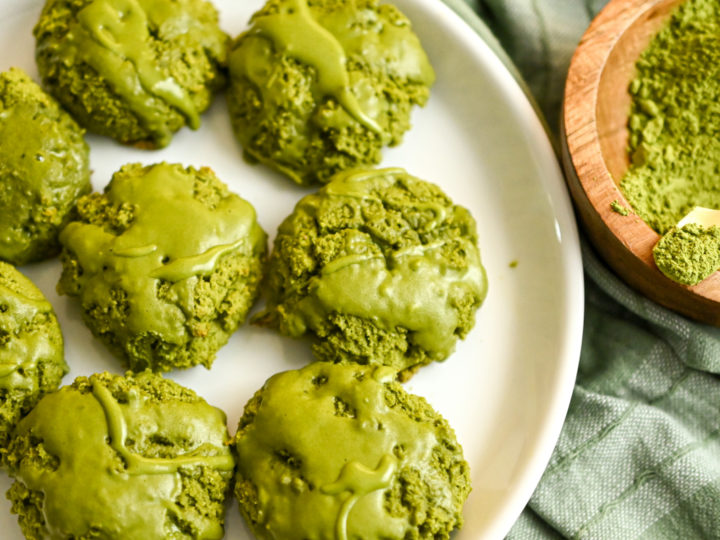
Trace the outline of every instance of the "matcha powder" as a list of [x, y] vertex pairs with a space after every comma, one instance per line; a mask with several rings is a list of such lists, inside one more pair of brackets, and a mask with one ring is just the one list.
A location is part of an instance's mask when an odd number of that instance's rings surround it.
[[692, 223], [680, 228], [674, 228], [659, 240], [652, 253], [656, 264], [663, 274], [677, 282], [686, 285], [695, 285], [720, 268], [720, 227], [713, 227], [705, 228]]
[[688, 0], [677, 9], [666, 26], [653, 40], [638, 61], [636, 78], [631, 83], [632, 108], [629, 122], [631, 166], [621, 183], [621, 189], [637, 214], [659, 234], [665, 234], [696, 205], [720, 210], [720, 0]]

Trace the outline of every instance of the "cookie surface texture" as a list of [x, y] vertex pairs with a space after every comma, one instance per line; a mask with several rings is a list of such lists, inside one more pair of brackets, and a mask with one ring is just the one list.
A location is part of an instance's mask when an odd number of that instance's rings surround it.
[[470, 490], [469, 469], [453, 431], [448, 424], [424, 399], [405, 392], [389, 368], [331, 364], [318, 362], [299, 370], [284, 372], [269, 379], [246, 406], [233, 442], [239, 459], [235, 491], [243, 515], [256, 536], [261, 539], [301, 540], [308, 538], [335, 540], [357, 539], [376, 540], [392, 538], [415, 539], [448, 539], [452, 530], [462, 525], [462, 506]]
[[159, 148], [168, 145], [174, 133], [184, 125], [197, 129], [200, 124], [200, 116], [210, 105], [214, 92], [224, 86], [228, 38], [218, 27], [218, 14], [211, 3], [203, 0], [48, 0], [33, 31], [36, 41], [36, 59], [44, 87], [70, 111], [78, 122], [92, 132], [111, 137], [123, 143], [146, 148]]
[[13, 427], [47, 393], [57, 389], [68, 369], [64, 359], [63, 336], [52, 306], [38, 288], [27, 278], [11, 265], [0, 261], [0, 451], [6, 447]]
[[105, 373], [76, 379], [74, 383], [48, 395], [18, 424], [6, 458], [15, 481], [7, 494], [26, 538], [54, 538], [138, 540], [206, 538], [219, 539], [223, 537], [224, 503], [234, 465], [234, 459], [226, 445], [228, 438], [224, 413], [209, 405], [192, 391], [150, 372], [124, 376]]
[[453, 203], [436, 185], [413, 177], [400, 168], [341, 172], [316, 193], [304, 197], [279, 227], [268, 269], [268, 307], [261, 321], [292, 337], [311, 336], [315, 356], [320, 360], [336, 362], [341, 361], [387, 365], [399, 371], [416, 369], [433, 361], [442, 361], [453, 351], [458, 338], [463, 338], [473, 326], [475, 313], [486, 295], [487, 281], [477, 245], [476, 222], [466, 209]]
[[94, 193], [82, 198], [77, 207], [77, 218], [61, 232], [63, 272], [58, 287], [59, 292], [79, 297], [84, 320], [93, 332], [121, 357], [130, 369], [164, 371], [201, 364], [209, 368], [217, 351], [244, 320], [256, 296], [265, 256], [266, 236], [257, 221], [254, 206], [232, 192], [207, 168], [196, 169], [175, 164], [160, 163], [148, 166], [137, 164], [126, 165], [115, 174], [103, 194]]
[[0, 74], [0, 259], [18, 266], [55, 256], [59, 251], [58, 232], [67, 221], [71, 209], [78, 197], [90, 191], [89, 150], [83, 136], [84, 132], [70, 116], [23, 71], [16, 67]]
[[250, 28], [234, 41], [229, 57], [230, 87], [228, 94], [229, 112], [236, 136], [248, 157], [264, 163], [285, 174], [299, 184], [326, 183], [335, 172], [380, 162], [382, 147], [398, 145], [409, 128], [412, 106], [426, 104], [435, 75], [426, 55], [408, 19], [394, 6], [373, 0], [271, 0], [250, 20]]

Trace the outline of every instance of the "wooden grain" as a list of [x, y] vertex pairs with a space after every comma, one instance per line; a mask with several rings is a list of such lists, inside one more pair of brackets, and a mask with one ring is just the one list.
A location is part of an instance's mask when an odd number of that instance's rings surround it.
[[681, 0], [612, 0], [593, 21], [583, 37], [572, 59], [565, 89], [562, 126], [563, 134], [563, 165], [576, 208], [586, 230], [596, 249], [622, 279], [654, 301], [696, 320], [720, 326], [720, 271], [696, 286], [686, 287], [667, 278], [655, 266], [652, 256], [652, 249], [659, 239], [658, 235], [634, 213], [624, 216], [613, 211], [610, 204], [616, 200], [628, 209], [630, 205], [617, 187], [629, 165], [627, 121], [630, 109], [629, 84], [634, 75], [636, 60]]

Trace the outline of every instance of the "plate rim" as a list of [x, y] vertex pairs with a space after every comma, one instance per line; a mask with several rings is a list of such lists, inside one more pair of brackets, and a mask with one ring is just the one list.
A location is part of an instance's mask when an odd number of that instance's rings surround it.
[[[449, 16], [457, 18], [463, 26], [474, 34], [480, 48], [484, 48], [498, 63], [494, 71], [496, 76], [502, 76], [507, 85], [516, 87], [524, 97], [545, 134], [546, 152], [551, 152], [556, 170], [552, 180], [547, 177], [538, 178], [550, 197], [563, 256], [565, 275], [574, 278], [566, 281], [565, 297], [566, 335], [562, 355], [567, 361], [559, 363], [561, 369], [555, 380], [560, 391], [555, 392], [549, 415], [545, 419], [548, 425], [543, 429], [535, 444], [536, 451], [518, 480], [514, 493], [499, 515], [492, 521], [484, 537], [491, 539], [505, 537], [520, 516], [540, 481], [559, 439], [567, 414], [574, 389], [580, 358], [584, 321], [585, 290], [580, 238], [573, 206], [561, 166], [558, 142], [552, 134], [547, 121], [519, 71], [490, 28], [464, 0], [444, 0], [434, 3], [449, 12]], [[432, 0], [412, 0], [422, 4], [431, 5]]]

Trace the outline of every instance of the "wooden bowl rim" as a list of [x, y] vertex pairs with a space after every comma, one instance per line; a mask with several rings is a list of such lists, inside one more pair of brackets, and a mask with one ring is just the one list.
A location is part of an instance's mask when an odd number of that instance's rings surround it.
[[[607, 61], [621, 37], [636, 21], [667, 0], [611, 0], [593, 20], [583, 36], [571, 60], [564, 96], [562, 125], [564, 142], [576, 176], [588, 201], [613, 236], [645, 266], [658, 287], [676, 289], [674, 296], [680, 295], [689, 296], [705, 308], [717, 309], [718, 313], [709, 320], [692, 312], [654, 297], [658, 301], [689, 316], [720, 325], [720, 270], [697, 285], [688, 287], [672, 281], [659, 271], [652, 256], [652, 248], [661, 237], [635, 213], [613, 178], [604, 160], [597, 124], [598, 96], [601, 80]], [[614, 200], [630, 211], [628, 217], [609, 210]], [[596, 196], [598, 183], [612, 187]], [[571, 95], [580, 95], [582, 99], [568, 100]]]

